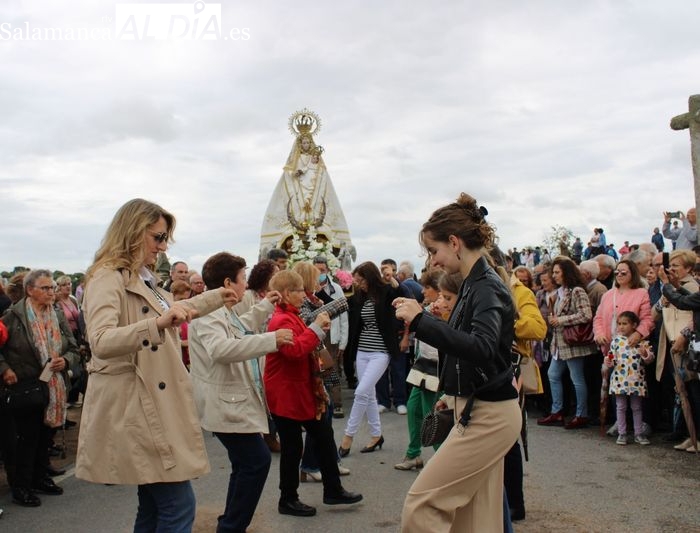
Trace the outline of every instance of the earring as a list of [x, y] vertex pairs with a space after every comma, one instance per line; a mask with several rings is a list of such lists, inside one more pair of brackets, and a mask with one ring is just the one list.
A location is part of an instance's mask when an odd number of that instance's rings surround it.
[[460, 257], [459, 253], [456, 253], [456, 256], [459, 261], [461, 261], [461, 257]]

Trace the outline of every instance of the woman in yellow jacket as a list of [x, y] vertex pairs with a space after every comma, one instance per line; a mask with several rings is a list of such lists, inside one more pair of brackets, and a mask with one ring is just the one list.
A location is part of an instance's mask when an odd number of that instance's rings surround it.
[[[546, 337], [547, 326], [539, 310], [534, 293], [513, 275], [510, 281], [510, 287], [516, 311], [514, 330], [514, 340], [515, 348], [522, 357], [521, 366], [531, 364], [537, 378], [537, 394], [543, 392], [539, 371], [532, 356], [532, 341], [542, 340]], [[523, 490], [523, 464], [520, 444], [517, 440], [505, 457], [504, 468], [504, 483], [510, 509], [511, 520], [515, 521], [525, 519], [525, 510]], [[518, 380], [519, 389], [522, 386], [522, 376]], [[520, 394], [524, 397], [521, 389]]]

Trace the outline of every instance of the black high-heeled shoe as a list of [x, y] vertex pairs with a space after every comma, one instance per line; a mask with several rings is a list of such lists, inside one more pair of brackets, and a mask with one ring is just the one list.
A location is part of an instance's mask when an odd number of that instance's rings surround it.
[[346, 457], [348, 456], [350, 452], [350, 448], [344, 448], [341, 446], [339, 446], [338, 451], [338, 455], [342, 458]]
[[383, 435], [371, 446], [366, 446], [360, 450], [360, 453], [369, 453], [374, 452], [377, 448], [381, 449], [385, 441]]

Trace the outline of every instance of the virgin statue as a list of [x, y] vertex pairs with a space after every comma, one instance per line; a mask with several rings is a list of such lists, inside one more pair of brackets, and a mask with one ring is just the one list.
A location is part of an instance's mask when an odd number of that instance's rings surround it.
[[294, 114], [290, 119], [290, 129], [296, 137], [283, 170], [282, 175], [274, 191], [263, 220], [260, 248], [262, 257], [269, 248], [287, 248], [294, 234], [303, 240], [308, 235], [315, 236], [318, 241], [329, 242], [336, 251], [340, 249], [342, 241], [349, 247], [351, 243], [349, 231], [343, 212], [322, 156], [323, 148], [316, 145], [313, 137], [320, 129], [320, 121], [314, 113], [305, 109]]

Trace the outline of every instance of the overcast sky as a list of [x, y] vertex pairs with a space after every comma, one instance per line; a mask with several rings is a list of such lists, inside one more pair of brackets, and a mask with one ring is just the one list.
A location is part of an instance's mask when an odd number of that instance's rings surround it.
[[[3, 0], [0, 4], [0, 176], [2, 207], [0, 270], [22, 265], [72, 271], [85, 271], [115, 211], [129, 198], [146, 197], [177, 215], [176, 241], [168, 254], [198, 269], [208, 256], [224, 249], [256, 261], [263, 214], [293, 142], [286, 123], [292, 113], [307, 106], [321, 117], [324, 126], [315, 141], [325, 147], [324, 159], [345, 213], [360, 260], [421, 258], [416, 233], [432, 211], [466, 190], [489, 209], [489, 220], [497, 226], [502, 248], [540, 244], [552, 224], [564, 224], [587, 241], [593, 226], [602, 226], [612, 243], [648, 241], [664, 210], [685, 210], [694, 203], [689, 134], [669, 129], [670, 118], [687, 110], [687, 96], [700, 92], [700, 50], [699, 41], [700, 1], [554, 1], [414, 2], [222, 1], [220, 27], [229, 39], [175, 41], [118, 39], [115, 27], [116, 2], [103, 0], [65, 1]], [[107, 39], [71, 41], [20, 40], [16, 28], [24, 30], [36, 28], [91, 28], [111, 33]]]

